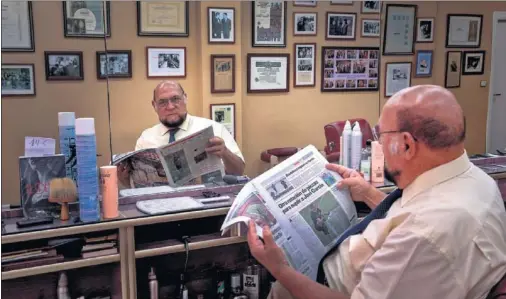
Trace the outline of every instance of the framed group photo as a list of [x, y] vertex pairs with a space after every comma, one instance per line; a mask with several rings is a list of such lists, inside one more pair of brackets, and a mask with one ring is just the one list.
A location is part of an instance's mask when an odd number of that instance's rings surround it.
[[106, 52], [104, 51], [97, 51], [96, 55], [97, 79], [115, 78], [132, 78], [132, 55], [130, 50], [110, 50]]
[[80, 80], [84, 80], [83, 63], [83, 52], [67, 51], [44, 51], [45, 59], [45, 68], [46, 80], [51, 81]]
[[235, 55], [211, 55], [211, 93], [222, 93], [235, 92]]
[[416, 52], [416, 62], [415, 77], [431, 77], [432, 75], [433, 59], [433, 51], [431, 50], [421, 50]]
[[286, 20], [287, 2], [283, 1], [252, 1], [252, 47], [286, 47]]
[[334, 39], [355, 40], [356, 24], [356, 13], [343, 13], [327, 12], [326, 29], [326, 39], [329, 40]]
[[313, 87], [315, 86], [316, 52], [316, 43], [295, 43], [294, 46], [294, 87], [300, 87], [304, 86]]
[[460, 87], [461, 76], [461, 72], [462, 52], [460, 51], [448, 51], [446, 56], [445, 79], [445, 88], [456, 88]]
[[294, 35], [314, 36], [317, 35], [317, 12], [294, 12], [293, 15], [294, 24], [293, 25], [294, 31]]
[[179, 37], [189, 37], [189, 6], [188, 1], [175, 1], [137, 1], [137, 32], [138, 36]]
[[483, 15], [457, 14], [448, 14], [447, 19], [446, 48], [479, 48], [481, 43], [482, 27]]
[[1, 83], [1, 96], [32, 96], [36, 94], [35, 86], [34, 65], [32, 64], [2, 64], [1, 69], [1, 74], [2, 78]]
[[259, 54], [247, 54], [247, 92], [250, 93], [275, 92], [289, 92], [289, 64], [290, 54], [273, 54], [275, 53]]
[[380, 37], [380, 20], [374, 19], [362, 19], [362, 23], [361, 34], [362, 37]]
[[110, 1], [80, 1], [68, 0], [63, 2], [64, 34], [65, 37], [87, 37], [98, 38], [106, 36], [110, 37]]
[[484, 73], [485, 57], [485, 51], [466, 51], [463, 53], [462, 68], [462, 75], [480, 75]]
[[174, 47], [170, 48], [160, 47], [146, 47], [146, 56], [147, 78], [181, 78], [186, 77], [186, 47]]
[[208, 43], [226, 43], [231, 44], [235, 43], [235, 8], [213, 8], [209, 7], [208, 10]]
[[416, 42], [419, 43], [430, 43], [434, 41], [434, 18], [418, 18], [417, 21], [417, 33]]
[[403, 89], [411, 86], [411, 62], [398, 62], [394, 63], [386, 63], [385, 88], [385, 97], [390, 97]]
[[237, 134], [235, 133], [236, 129], [235, 112], [235, 103], [228, 103], [226, 104], [210, 104], [210, 111], [211, 119], [223, 125], [227, 130], [232, 135], [235, 140]]
[[2, 10], [1, 33], [2, 37], [1, 42], [3, 52], [31, 52], [35, 51], [32, 6], [32, 1], [6, 1], [2, 2]]
[[384, 27], [383, 44], [383, 55], [410, 55], [414, 54], [415, 27], [417, 6], [415, 5], [386, 4], [386, 22]]

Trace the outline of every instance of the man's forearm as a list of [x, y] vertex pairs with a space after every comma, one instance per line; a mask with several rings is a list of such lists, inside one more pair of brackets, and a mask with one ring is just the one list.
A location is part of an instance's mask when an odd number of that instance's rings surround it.
[[243, 160], [239, 157], [227, 149], [223, 155], [222, 158], [225, 168], [225, 170], [226, 174], [237, 175], [242, 175], [244, 172], [245, 164]]
[[371, 185], [371, 187], [364, 199], [364, 201], [369, 208], [374, 209], [387, 195], [381, 191]]

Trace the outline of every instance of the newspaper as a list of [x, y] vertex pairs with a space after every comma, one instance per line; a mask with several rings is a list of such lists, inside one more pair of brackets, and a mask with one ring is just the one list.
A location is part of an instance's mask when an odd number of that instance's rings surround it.
[[144, 149], [114, 156], [112, 165], [122, 165], [127, 167], [129, 171], [129, 180], [130, 184], [129, 188], [139, 188], [163, 186], [168, 185], [174, 187], [180, 186], [201, 184], [221, 181], [225, 173], [223, 164], [220, 158], [214, 155], [208, 154], [205, 150], [209, 141], [214, 135], [212, 125], [185, 138], [158, 148], [154, 148]]
[[325, 168], [327, 161], [314, 146], [310, 145], [263, 174], [246, 184], [236, 197], [221, 228], [223, 234], [234, 224], [243, 222], [247, 224], [252, 218], [257, 225], [257, 234], [262, 237], [262, 227], [268, 224], [276, 243], [284, 252], [290, 265], [298, 271], [315, 280], [320, 260], [333, 245], [339, 236], [350, 226], [357, 222], [357, 212], [348, 190], [337, 190], [337, 183], [343, 178], [338, 174], [330, 171]]

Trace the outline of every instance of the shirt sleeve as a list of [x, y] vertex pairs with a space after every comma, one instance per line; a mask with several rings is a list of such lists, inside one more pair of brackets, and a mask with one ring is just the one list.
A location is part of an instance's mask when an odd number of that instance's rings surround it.
[[142, 133], [141, 135], [138, 139], [135, 146], [135, 151], [142, 149], [143, 149], [146, 147], [145, 144], [144, 138]]
[[223, 139], [226, 147], [233, 153], [243, 160], [244, 162], [244, 158], [240, 149], [235, 140], [228, 130], [222, 125], [218, 123], [218, 127], [216, 131], [220, 133], [217, 136]]

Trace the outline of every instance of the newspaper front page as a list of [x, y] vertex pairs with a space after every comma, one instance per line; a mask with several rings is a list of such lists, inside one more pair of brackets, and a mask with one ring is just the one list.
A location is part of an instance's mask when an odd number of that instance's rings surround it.
[[357, 213], [348, 190], [337, 190], [337, 184], [342, 178], [336, 173], [330, 171], [325, 168], [327, 161], [314, 146], [310, 145], [250, 182], [240, 191], [231, 207], [221, 228], [224, 234], [233, 224], [242, 222], [247, 223], [252, 218], [257, 225], [257, 234], [262, 236], [262, 227], [266, 225], [270, 227], [275, 241], [283, 250], [290, 265], [298, 271], [315, 280], [319, 263], [324, 254], [330, 249], [340, 235], [351, 225], [357, 221]]

